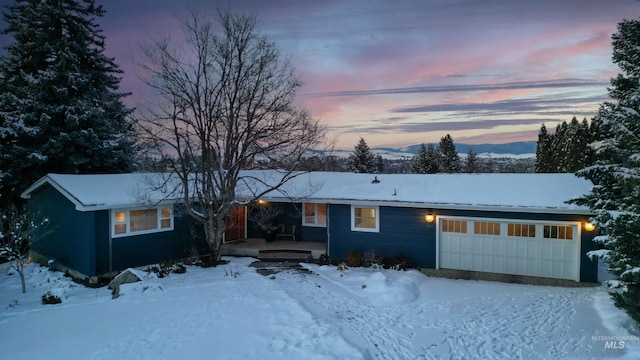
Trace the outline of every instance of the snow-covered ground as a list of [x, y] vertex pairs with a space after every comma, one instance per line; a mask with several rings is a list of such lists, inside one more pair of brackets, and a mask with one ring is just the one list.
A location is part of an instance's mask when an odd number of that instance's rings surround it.
[[[61, 274], [35, 265], [27, 267], [27, 294], [21, 294], [18, 275], [8, 275], [6, 264], [0, 266], [0, 358], [11, 359], [274, 359], [536, 359], [559, 358], [583, 359], [618, 358], [639, 359], [640, 351], [637, 329], [627, 315], [615, 308], [603, 287], [569, 288], [444, 279], [427, 277], [416, 271], [401, 271], [354, 268], [341, 272], [334, 266], [305, 265], [311, 272], [290, 271], [264, 277], [248, 266], [254, 260], [247, 258], [231, 258], [229, 264], [215, 268], [188, 267], [187, 274], [175, 274], [159, 279], [149, 275], [144, 282], [123, 285], [120, 298], [112, 299], [108, 288], [91, 289], [75, 284]], [[48, 290], [63, 295], [63, 304], [42, 306], [39, 299]], [[610, 343], [598, 337], [614, 337]]]

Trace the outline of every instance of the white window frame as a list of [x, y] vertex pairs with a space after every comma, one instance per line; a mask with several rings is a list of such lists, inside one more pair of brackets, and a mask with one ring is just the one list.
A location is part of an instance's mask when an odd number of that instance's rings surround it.
[[[327, 219], [326, 220], [327, 210], [327, 204], [321, 203], [303, 203], [302, 226], [311, 227], [326, 227]], [[314, 205], [314, 222], [312, 223], [307, 223], [306, 220], [306, 206], [309, 205]], [[318, 205], [324, 205], [325, 207], [325, 215], [324, 213], [325, 219], [324, 224], [322, 224], [318, 223], [319, 216], [318, 209]]]
[[[380, 215], [379, 206], [363, 205], [351, 205], [351, 230], [361, 232], [372, 232], [379, 233], [380, 224]], [[375, 209], [375, 228], [356, 227], [355, 222], [356, 217], [355, 215], [355, 211], [357, 208], [370, 209]]]
[[[174, 230], [174, 212], [173, 205], [163, 205], [152, 208], [133, 208], [111, 209], [111, 215], [110, 213], [111, 220], [110, 229], [112, 238], [117, 238], [162, 232], [170, 231]], [[130, 230], [130, 215], [131, 211], [150, 210], [154, 208], [157, 212], [157, 217], [156, 228], [131, 232]], [[124, 223], [120, 222], [116, 222], [116, 213], [125, 212], [125, 232], [121, 233], [116, 233], [116, 225]], [[162, 217], [162, 209], [166, 209], [170, 209], [170, 217]], [[170, 226], [162, 228], [162, 221], [168, 219], [170, 220]]]

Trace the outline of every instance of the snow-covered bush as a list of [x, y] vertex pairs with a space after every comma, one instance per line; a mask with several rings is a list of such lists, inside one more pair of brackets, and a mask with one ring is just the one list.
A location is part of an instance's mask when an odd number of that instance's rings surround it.
[[407, 254], [401, 253], [398, 254], [388, 259], [387, 258], [386, 264], [390, 269], [397, 270], [405, 270], [409, 268], [411, 268], [412, 264], [411, 258]]
[[380, 256], [376, 254], [373, 250], [364, 253], [361, 264], [362, 267], [370, 267], [374, 270], [381, 269], [383, 268], [384, 258], [383, 256]]
[[361, 252], [355, 250], [351, 250], [347, 255], [347, 259], [346, 264], [347, 265], [351, 267], [356, 267], [361, 266], [363, 256]]
[[42, 295], [42, 304], [58, 304], [62, 303], [62, 299], [51, 291], [47, 291], [46, 293]]
[[158, 278], [163, 278], [171, 273], [180, 274], [186, 273], [187, 269], [183, 263], [179, 262], [174, 263], [169, 261], [165, 261], [158, 264], [147, 267], [146, 271], [149, 273], [155, 273]]

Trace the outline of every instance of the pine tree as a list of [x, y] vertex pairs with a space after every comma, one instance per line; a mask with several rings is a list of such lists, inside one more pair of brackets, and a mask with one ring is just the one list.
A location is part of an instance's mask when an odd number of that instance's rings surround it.
[[467, 155], [465, 161], [464, 172], [467, 173], [476, 173], [480, 172], [480, 167], [479, 165], [477, 156], [475, 152], [470, 148], [467, 153]]
[[555, 172], [554, 156], [553, 151], [553, 135], [548, 133], [545, 125], [543, 124], [538, 135], [538, 139], [536, 147], [535, 173], [550, 173]]
[[422, 143], [417, 153], [413, 158], [411, 164], [412, 172], [418, 174], [423, 174], [427, 173], [427, 164], [428, 160], [427, 155], [427, 149], [424, 143]]
[[375, 154], [375, 172], [379, 173], [383, 173], [384, 171], [385, 165], [384, 160], [381, 154], [377, 154], [376, 156]]
[[640, 20], [625, 20], [618, 24], [618, 32], [613, 35], [613, 62], [619, 66], [623, 73], [612, 79], [608, 94], [612, 101], [603, 103], [593, 121], [601, 138], [593, 143], [596, 153], [596, 161], [594, 165], [577, 173], [592, 181], [594, 185], [592, 192], [576, 202], [583, 205], [587, 205], [596, 213], [595, 222], [603, 235], [596, 238], [605, 248], [603, 259], [608, 262], [611, 272], [619, 278], [616, 283], [620, 288], [612, 294], [615, 304], [626, 310], [631, 317], [640, 323], [640, 77]]
[[128, 171], [132, 169], [134, 138], [133, 124], [127, 119], [131, 112], [121, 101], [126, 94], [118, 92], [121, 71], [112, 59], [103, 55], [105, 42], [95, 18], [103, 16], [104, 10], [92, 0], [20, 0], [7, 7], [4, 18], [8, 26], [2, 33], [12, 36], [14, 41], [5, 48], [7, 53], [0, 61], [0, 170], [0, 195], [4, 204], [16, 202], [22, 190], [47, 173], [95, 173]]
[[360, 138], [358, 144], [354, 147], [354, 151], [352, 155], [350, 155], [347, 162], [347, 166], [350, 171], [357, 173], [374, 173], [376, 169], [376, 164], [374, 155], [371, 152], [364, 138]]
[[565, 158], [567, 151], [568, 146], [566, 146], [569, 132], [569, 127], [566, 121], [562, 121], [564, 122], [560, 124], [556, 127], [555, 133], [552, 138], [553, 168], [553, 172], [559, 173], [566, 172], [564, 169], [565, 165]]
[[542, 126], [538, 136], [538, 140], [536, 150], [536, 157], [535, 172], [542, 173], [572, 173], [584, 168], [593, 164], [594, 158], [594, 152], [589, 145], [594, 140], [593, 129], [585, 118], [581, 123], [574, 116], [569, 124], [565, 121], [557, 126], [555, 134], [548, 134], [545, 125]]
[[430, 174], [437, 173], [439, 170], [440, 155], [438, 151], [432, 143], [427, 146], [422, 144], [417, 153], [412, 159], [411, 168], [413, 173], [424, 174]]
[[562, 123], [566, 125], [566, 131], [564, 135], [564, 140], [561, 146], [561, 155], [562, 153], [560, 172], [574, 172], [580, 168], [579, 160], [580, 156], [575, 153], [579, 150], [577, 148], [580, 125], [576, 117], [574, 116], [569, 124]]
[[440, 155], [437, 149], [432, 143], [427, 146], [427, 152], [425, 168], [426, 172], [430, 174], [437, 173], [440, 171]]
[[440, 162], [439, 166], [441, 171], [447, 173], [457, 173], [461, 171], [461, 163], [460, 158], [455, 147], [453, 140], [449, 134], [441, 138], [439, 145], [438, 150], [440, 154]]
[[577, 157], [579, 164], [579, 166], [574, 172], [585, 168], [594, 164], [595, 160], [595, 151], [590, 145], [597, 137], [597, 132], [595, 129], [595, 125], [589, 123], [587, 119], [583, 118], [579, 128], [578, 135], [577, 146], [579, 150], [577, 152], [578, 156]]
[[563, 155], [561, 159], [561, 164], [559, 168], [559, 172], [564, 172], [573, 173], [591, 164], [590, 158], [593, 151], [588, 145], [592, 141], [592, 137], [589, 131], [589, 125], [585, 118], [581, 124], [574, 116], [570, 123], [566, 127], [563, 140], [556, 152]]

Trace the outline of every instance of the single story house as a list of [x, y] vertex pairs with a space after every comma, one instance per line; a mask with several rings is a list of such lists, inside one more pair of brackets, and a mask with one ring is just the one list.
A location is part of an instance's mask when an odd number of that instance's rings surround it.
[[[333, 259], [344, 259], [350, 251], [372, 251], [382, 256], [409, 255], [414, 265], [423, 268], [462, 270], [589, 282], [597, 282], [597, 261], [589, 259], [585, 253], [598, 247], [592, 240], [597, 234], [589, 222], [590, 209], [566, 202], [591, 191], [592, 183], [571, 174], [365, 174], [328, 172], [299, 173], [278, 191], [273, 191], [262, 198], [266, 203], [279, 204], [286, 209], [277, 219], [278, 225], [295, 225], [297, 241], [311, 241], [325, 244], [327, 254]], [[32, 245], [33, 257], [54, 260], [58, 265], [81, 277], [92, 279], [130, 266], [140, 266], [164, 260], [182, 258], [207, 251], [200, 229], [180, 211], [180, 201], [175, 197], [167, 197], [162, 174], [69, 175], [50, 174], [40, 179], [21, 195], [28, 200], [30, 211], [48, 217], [51, 225], [43, 237]], [[262, 233], [253, 225], [244, 206], [233, 210], [226, 240], [262, 237]], [[277, 171], [247, 170], [246, 174], [266, 182], [279, 176]], [[236, 191], [239, 198], [260, 186], [246, 183]]]

